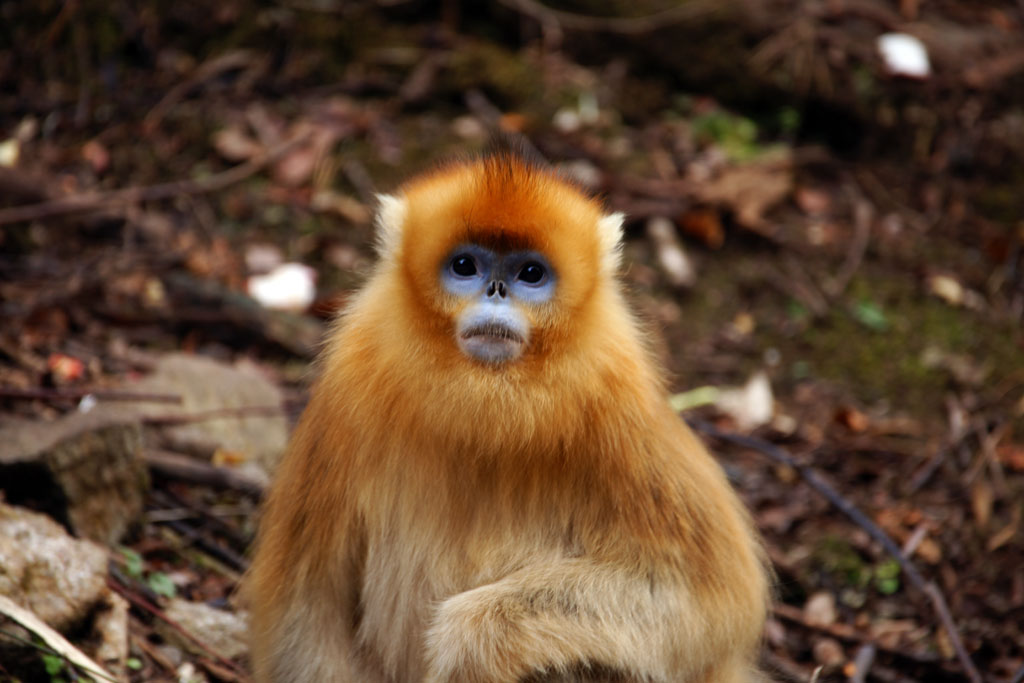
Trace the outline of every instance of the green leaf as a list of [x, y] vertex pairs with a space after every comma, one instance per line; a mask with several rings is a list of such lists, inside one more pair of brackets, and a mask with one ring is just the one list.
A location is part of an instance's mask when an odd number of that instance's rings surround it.
[[702, 386], [689, 391], [676, 394], [671, 396], [669, 400], [671, 408], [676, 412], [683, 412], [701, 406], [713, 404], [718, 398], [721, 392], [717, 387], [709, 386]]
[[793, 363], [791, 367], [790, 374], [791, 377], [796, 380], [802, 380], [811, 376], [812, 370], [811, 366], [807, 361], [799, 360]]
[[141, 578], [143, 570], [143, 559], [140, 554], [132, 549], [125, 547], [120, 547], [119, 551], [123, 559], [124, 568], [128, 575], [134, 578]]
[[854, 305], [852, 312], [855, 319], [869, 329], [879, 332], [886, 331], [889, 327], [889, 321], [883, 310], [875, 303], [869, 300], [861, 300]]
[[64, 671], [65, 667], [65, 662], [64, 658], [58, 655], [43, 654], [41, 655], [47, 674], [53, 677]]
[[877, 589], [884, 595], [890, 595], [896, 593], [900, 587], [900, 583], [899, 578], [901, 570], [899, 563], [895, 560], [890, 560], [879, 565], [875, 570], [875, 584]]
[[795, 321], [802, 321], [809, 317], [809, 310], [802, 304], [795, 300], [791, 299], [786, 302], [786, 311], [788, 316]]
[[162, 572], [153, 572], [147, 578], [146, 583], [153, 592], [162, 597], [173, 598], [176, 593], [176, 587], [168, 575]]
[[129, 657], [125, 662], [126, 667], [134, 671], [138, 671], [142, 669], [143, 665], [142, 661], [140, 659], [133, 657]]
[[801, 116], [800, 111], [792, 107], [783, 107], [778, 113], [778, 124], [784, 134], [791, 135], [797, 133], [801, 124]]

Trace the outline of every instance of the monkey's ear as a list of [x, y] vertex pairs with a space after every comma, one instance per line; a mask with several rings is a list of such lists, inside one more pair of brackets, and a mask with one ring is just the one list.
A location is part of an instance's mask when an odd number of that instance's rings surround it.
[[617, 212], [602, 217], [598, 222], [598, 233], [601, 246], [602, 258], [601, 265], [604, 272], [610, 275], [615, 273], [619, 269], [622, 245], [624, 214]]
[[407, 204], [404, 197], [385, 194], [377, 195], [378, 205], [375, 223], [376, 231], [376, 245], [378, 253], [381, 257], [393, 256], [398, 250], [401, 240], [403, 226], [407, 209]]

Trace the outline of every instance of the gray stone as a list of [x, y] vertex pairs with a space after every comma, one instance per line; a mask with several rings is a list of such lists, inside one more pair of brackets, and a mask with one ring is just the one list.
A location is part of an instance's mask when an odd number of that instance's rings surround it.
[[0, 429], [0, 488], [9, 502], [42, 510], [67, 526], [74, 534], [108, 545], [114, 545], [141, 515], [144, 492], [148, 485], [147, 470], [141, 457], [142, 433], [138, 418], [130, 415], [119, 416], [98, 411], [94, 413], [72, 413], [51, 422], [10, 422]]
[[[135, 408], [142, 416], [153, 417], [171, 414], [202, 414], [225, 410], [282, 406], [283, 396], [279, 388], [261, 375], [254, 366], [232, 366], [207, 358], [182, 354], [169, 354], [159, 359], [153, 373], [123, 389], [131, 391], [181, 395], [181, 405], [162, 403], [138, 403]], [[282, 411], [278, 414], [259, 413], [218, 417], [183, 424], [148, 427], [160, 434], [161, 440], [173, 450], [188, 452], [212, 452], [219, 448], [240, 454], [247, 464], [255, 464], [266, 473], [272, 471], [287, 445], [289, 428], [286, 417]]]
[[[217, 609], [208, 605], [180, 599], [172, 599], [165, 609], [165, 614], [216, 653], [228, 659], [234, 659], [248, 653], [247, 619], [246, 615]], [[159, 622], [155, 627], [167, 641], [173, 643], [194, 654], [204, 656], [209, 654], [190, 640], [181, 636], [180, 632]]]

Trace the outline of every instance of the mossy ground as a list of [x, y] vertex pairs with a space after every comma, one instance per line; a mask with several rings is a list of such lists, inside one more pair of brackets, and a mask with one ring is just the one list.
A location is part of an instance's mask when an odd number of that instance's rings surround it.
[[[820, 380], [843, 388], [853, 400], [868, 407], [884, 402], [891, 410], [926, 419], [943, 417], [945, 400], [951, 392], [966, 389], [984, 392], [1005, 378], [1024, 374], [1024, 334], [1018, 321], [998, 319], [989, 312], [956, 307], [928, 293], [919, 275], [876, 262], [864, 263], [843, 294], [830, 303], [828, 310], [817, 318], [781, 289], [765, 285], [763, 265], [770, 256], [757, 249], [731, 246], [700, 258], [700, 284], [696, 291], [679, 297], [680, 319], [664, 326], [680, 385], [689, 386], [723, 379], [705, 368], [702, 358], [685, 352], [687, 345], [725, 335], [739, 313], [750, 313], [757, 324], [742, 348], [747, 352], [733, 353], [732, 381], [741, 382], [746, 375], [765, 364], [764, 351], [770, 349], [777, 363], [772, 371], [774, 383], [783, 388], [804, 380]], [[980, 386], [961, 386], [949, 369], [929, 358], [957, 356], [981, 373]]]

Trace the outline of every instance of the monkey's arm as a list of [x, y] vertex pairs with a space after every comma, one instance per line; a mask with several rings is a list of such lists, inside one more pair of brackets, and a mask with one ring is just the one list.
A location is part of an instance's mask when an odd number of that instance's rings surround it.
[[[588, 680], [571, 677], [592, 667], [597, 680], [664, 680], [676, 664], [666, 661], [666, 653], [677, 650], [670, 641], [685, 640], [688, 632], [701, 627], [697, 609], [684, 609], [685, 591], [678, 585], [664, 587], [637, 567], [620, 568], [578, 558], [560, 559], [522, 569], [494, 583], [452, 596], [439, 605], [427, 636], [427, 681], [434, 683], [461, 681], [477, 683], [520, 680], [533, 676], [540, 680]], [[634, 678], [615, 678], [615, 672], [629, 672]]]

